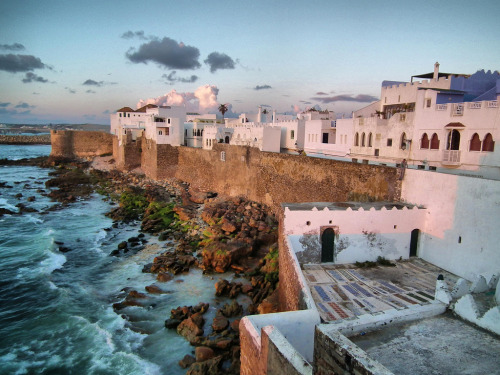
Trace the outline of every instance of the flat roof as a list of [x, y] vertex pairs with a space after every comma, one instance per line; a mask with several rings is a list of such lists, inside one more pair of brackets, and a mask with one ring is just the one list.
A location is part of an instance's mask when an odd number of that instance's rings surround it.
[[413, 209], [414, 207], [423, 208], [415, 205], [399, 202], [380, 201], [378, 202], [355, 202], [350, 201], [346, 202], [316, 202], [294, 203], [281, 203], [283, 210], [286, 206], [290, 211], [309, 211], [315, 208], [322, 211], [325, 207], [332, 211], [337, 210], [346, 210], [350, 207], [353, 211], [362, 208], [367, 211], [373, 207], [376, 210], [380, 210], [383, 206], [388, 210], [395, 208], [399, 210], [405, 207], [408, 209]]
[[455, 317], [450, 311], [444, 314], [407, 323], [388, 326], [383, 329], [361, 335], [349, 337], [356, 345], [362, 349], [373, 359], [377, 361], [395, 374], [465, 374], [470, 375], [499, 374], [500, 370], [498, 356], [500, 352], [500, 340], [494, 335], [479, 329]]

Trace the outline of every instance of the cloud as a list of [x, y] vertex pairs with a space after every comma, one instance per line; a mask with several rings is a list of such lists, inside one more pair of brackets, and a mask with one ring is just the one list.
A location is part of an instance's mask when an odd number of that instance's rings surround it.
[[35, 69], [43, 69], [47, 66], [38, 58], [32, 55], [6, 54], [0, 54], [0, 70], [2, 70], [14, 73], [21, 72], [26, 72], [31, 71]]
[[106, 110], [102, 112], [102, 114], [107, 115], [111, 114], [113, 112], [109, 110]]
[[6, 107], [10, 105], [10, 102], [0, 102], [0, 107]]
[[22, 44], [18, 43], [14, 43], [10, 45], [6, 44], [0, 44], [0, 50], [16, 51], [20, 51], [25, 50], [25, 48]]
[[97, 93], [95, 92], [97, 91], [90, 90], [90, 89], [86, 91], [86, 93], [93, 94]]
[[192, 46], [188, 46], [182, 43], [178, 43], [172, 39], [165, 37], [160, 40], [153, 40], [147, 43], [142, 44], [137, 51], [132, 48], [126, 53], [126, 57], [133, 63], [142, 63], [146, 64], [151, 61], [156, 63], [162, 67], [173, 69], [182, 69], [180, 70], [195, 69], [201, 67], [201, 65], [198, 60], [200, 54], [198, 48]]
[[310, 99], [313, 100], [318, 101], [324, 104], [328, 104], [329, 103], [342, 101], [349, 102], [372, 102], [377, 100], [379, 99], [375, 97], [370, 95], [362, 94], [360, 94], [355, 97], [351, 95], [340, 95], [328, 97], [314, 97]]
[[302, 100], [298, 102], [300, 102], [306, 104], [313, 104], [311, 102]]
[[48, 81], [48, 80], [31, 72], [27, 72], [25, 76], [22, 80], [23, 83], [29, 83], [34, 82], [47, 83]]
[[267, 89], [271, 89], [273, 88], [269, 85], [265, 84], [266, 85], [258, 85], [254, 87], [254, 90], [262, 90]]
[[148, 104], [154, 104], [160, 106], [168, 105], [179, 106], [185, 105], [188, 111], [199, 111], [206, 112], [210, 110], [215, 110], [218, 106], [217, 97], [219, 90], [216, 86], [210, 85], [199, 86], [194, 92], [178, 93], [175, 89], [163, 95], [156, 98], [151, 98], [144, 100], [141, 99], [137, 104], [137, 109]]
[[142, 40], [148, 40], [148, 38], [144, 36], [144, 31], [140, 30], [141, 31], [134, 31], [136, 32], [130, 31], [128, 31], [122, 34], [121, 37], [121, 38], [126, 39], [131, 39], [136, 38]]
[[198, 76], [194, 75], [192, 75], [189, 77], [183, 78], [185, 77], [176, 77], [176, 72], [175, 70], [168, 74], [163, 74], [162, 77], [163, 78], [172, 84], [175, 82], [190, 83], [196, 82], [198, 80]]
[[211, 73], [215, 73], [217, 70], [224, 69], [235, 69], [235, 61], [231, 57], [226, 54], [217, 52], [211, 52], [208, 56], [204, 61], [204, 63], [210, 66]]
[[70, 94], [75, 94], [76, 92], [77, 91], [68, 87], [65, 87], [66, 91], [67, 89]]
[[98, 82], [94, 80], [90, 79], [87, 79], [82, 85], [92, 86], [101, 87], [104, 83], [104, 81], [100, 81]]
[[32, 106], [25, 102], [20, 102], [19, 104], [14, 107], [16, 108], [27, 109], [31, 108], [35, 108], [35, 106]]
[[327, 93], [320, 91], [321, 92], [317, 92], [316, 95], [329, 95]]

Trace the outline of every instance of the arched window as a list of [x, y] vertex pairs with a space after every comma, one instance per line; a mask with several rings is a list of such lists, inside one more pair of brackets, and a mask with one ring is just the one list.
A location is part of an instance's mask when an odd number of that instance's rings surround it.
[[404, 131], [401, 136], [400, 143], [400, 148], [403, 150], [407, 149], [406, 148], [406, 135]]
[[357, 132], [355, 133], [354, 146], [359, 146], [359, 134]]
[[363, 132], [361, 136], [361, 146], [364, 147], [365, 147], [365, 133]]
[[493, 152], [494, 150], [494, 142], [491, 134], [489, 133], [487, 133], [483, 141], [482, 147], [482, 151]]
[[368, 138], [368, 147], [372, 147], [372, 134], [370, 131]]
[[430, 144], [430, 149], [433, 150], [438, 150], [440, 142], [438, 137], [436, 133], [435, 132], [432, 136]]
[[478, 134], [476, 133], [475, 132], [471, 139], [470, 144], [469, 151], [480, 151], [481, 149], [481, 141]]
[[420, 149], [428, 149], [429, 147], [429, 139], [426, 133], [424, 133], [421, 139]]
[[460, 148], [460, 133], [458, 130], [454, 129], [448, 132], [446, 147], [447, 150], [459, 150]]

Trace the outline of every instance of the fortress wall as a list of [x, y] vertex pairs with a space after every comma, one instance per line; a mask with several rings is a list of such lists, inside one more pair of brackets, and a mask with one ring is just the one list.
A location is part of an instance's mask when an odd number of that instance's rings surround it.
[[51, 133], [51, 143], [52, 145], [51, 156], [58, 157], [90, 157], [104, 155], [113, 153], [113, 135], [104, 132], [92, 131], [57, 131], [53, 130]]
[[370, 197], [375, 200], [399, 200], [401, 185], [395, 168], [346, 162], [295, 155], [261, 152], [255, 148], [217, 144], [212, 151], [182, 147], [178, 147], [178, 161], [177, 168], [172, 176], [188, 182], [201, 190], [210, 190], [233, 196], [242, 195], [252, 200], [269, 205], [277, 213], [281, 203], [328, 201], [341, 201], [356, 200], [360, 197]]

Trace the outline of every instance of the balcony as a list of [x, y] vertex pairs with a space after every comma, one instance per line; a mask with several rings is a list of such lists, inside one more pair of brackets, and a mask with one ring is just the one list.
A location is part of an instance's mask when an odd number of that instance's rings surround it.
[[463, 116], [464, 111], [464, 107], [463, 103], [456, 103], [452, 105], [452, 116]]
[[446, 165], [453, 165], [457, 166], [460, 165], [460, 161], [461, 151], [459, 150], [443, 150], [443, 152], [442, 163]]

